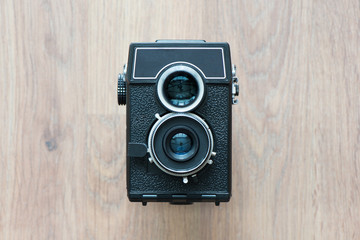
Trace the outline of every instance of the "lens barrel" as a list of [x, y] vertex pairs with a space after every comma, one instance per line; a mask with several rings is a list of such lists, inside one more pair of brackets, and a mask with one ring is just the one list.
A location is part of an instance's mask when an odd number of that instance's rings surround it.
[[174, 65], [164, 71], [161, 75], [157, 84], [157, 91], [158, 97], [163, 106], [169, 110], [175, 112], [188, 112], [196, 108], [202, 101], [204, 97], [205, 93], [205, 86], [203, 81], [199, 73], [191, 67], [184, 65]]
[[174, 127], [168, 131], [165, 135], [163, 143], [163, 147], [167, 156], [171, 158], [172, 160], [180, 162], [184, 162], [189, 160], [197, 153], [199, 146], [199, 141], [196, 132], [192, 129], [186, 126], [180, 125]]
[[153, 126], [150, 132], [148, 140], [149, 152], [152, 160], [161, 170], [171, 175], [178, 176], [189, 176], [201, 170], [209, 161], [213, 148], [213, 136], [207, 124], [197, 115], [190, 113], [168, 113], [157, 121]]

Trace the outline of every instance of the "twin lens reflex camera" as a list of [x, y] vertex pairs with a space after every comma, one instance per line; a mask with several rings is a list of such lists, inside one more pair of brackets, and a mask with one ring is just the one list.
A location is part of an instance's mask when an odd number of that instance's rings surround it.
[[127, 134], [126, 138], [127, 148], [127, 193], [130, 201], [141, 202], [145, 205], [149, 202], [168, 202], [178, 204], [184, 204], [196, 202], [215, 202], [216, 206], [221, 202], [229, 201], [231, 193], [232, 104], [238, 103], [236, 97], [239, 92], [235, 70], [231, 63], [230, 50], [228, 43], [215, 43], [193, 40], [159, 40], [154, 43], [132, 43], [129, 48], [128, 62], [124, 67], [124, 72], [118, 77], [118, 105], [126, 105], [127, 118], [126, 122]]

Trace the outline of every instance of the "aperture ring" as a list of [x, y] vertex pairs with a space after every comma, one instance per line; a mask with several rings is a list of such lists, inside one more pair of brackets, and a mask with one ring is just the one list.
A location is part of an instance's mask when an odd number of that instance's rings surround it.
[[[168, 174], [182, 177], [192, 175], [201, 170], [209, 161], [213, 148], [214, 143], [212, 134], [210, 129], [206, 122], [197, 115], [190, 113], [168, 113], [159, 119], [153, 126], [149, 134], [148, 143], [148, 151], [153, 162], [163, 171]], [[179, 123], [183, 123], [185, 128], [191, 127], [198, 136], [199, 142], [199, 148], [197, 153], [192, 159], [185, 162], [175, 161], [167, 156], [162, 143], [168, 129], [172, 126], [179, 126]]]

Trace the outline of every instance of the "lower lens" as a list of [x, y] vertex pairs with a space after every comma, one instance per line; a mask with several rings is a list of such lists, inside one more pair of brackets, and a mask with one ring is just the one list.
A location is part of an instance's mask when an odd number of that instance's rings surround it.
[[167, 156], [174, 161], [179, 162], [184, 162], [190, 160], [197, 152], [199, 147], [197, 134], [194, 131], [194, 130], [186, 126], [180, 124], [169, 129], [165, 135], [163, 139], [163, 148]]
[[193, 144], [191, 139], [187, 134], [183, 133], [177, 133], [171, 138], [170, 142], [170, 146], [171, 152], [172, 150], [174, 154], [182, 156], [183, 155], [187, 154], [191, 149]]
[[156, 121], [149, 134], [148, 142], [149, 152], [152, 162], [156, 164], [161, 170], [171, 175], [178, 176], [188, 176], [201, 170], [209, 161], [213, 147], [213, 139], [211, 131], [205, 121], [198, 116], [192, 113], [168, 113]]

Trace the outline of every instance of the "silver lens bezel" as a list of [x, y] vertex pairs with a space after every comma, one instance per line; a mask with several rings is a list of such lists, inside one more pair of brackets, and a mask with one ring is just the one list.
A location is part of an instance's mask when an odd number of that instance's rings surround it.
[[[198, 116], [192, 113], [168, 113], [159, 119], [153, 126], [149, 134], [148, 141], [148, 151], [152, 160], [161, 170], [170, 175], [183, 177], [193, 175], [199, 171], [209, 163], [210, 158], [213, 151], [214, 143], [212, 132], [206, 122]], [[208, 138], [209, 145], [206, 156], [200, 162], [196, 167], [187, 171], [179, 171], [171, 169], [166, 166], [161, 162], [156, 154], [155, 150], [154, 141], [157, 131], [163, 123], [172, 118], [176, 118], [177, 117], [187, 117], [192, 119], [198, 122], [203, 128]]]
[[[162, 73], [158, 81], [157, 86], [157, 93], [160, 101], [163, 105], [166, 108], [171, 111], [176, 112], [187, 112], [191, 111], [197, 107], [202, 101], [204, 97], [205, 93], [205, 85], [202, 78], [198, 72], [192, 68], [184, 65], [176, 65], [169, 68]], [[165, 95], [164, 94], [164, 85], [167, 79], [171, 74], [175, 73], [177, 72], [185, 72], [191, 75], [195, 80], [198, 86], [198, 93], [195, 99], [195, 101], [188, 105], [183, 107], [179, 107], [172, 105], [174, 104], [169, 103]]]

